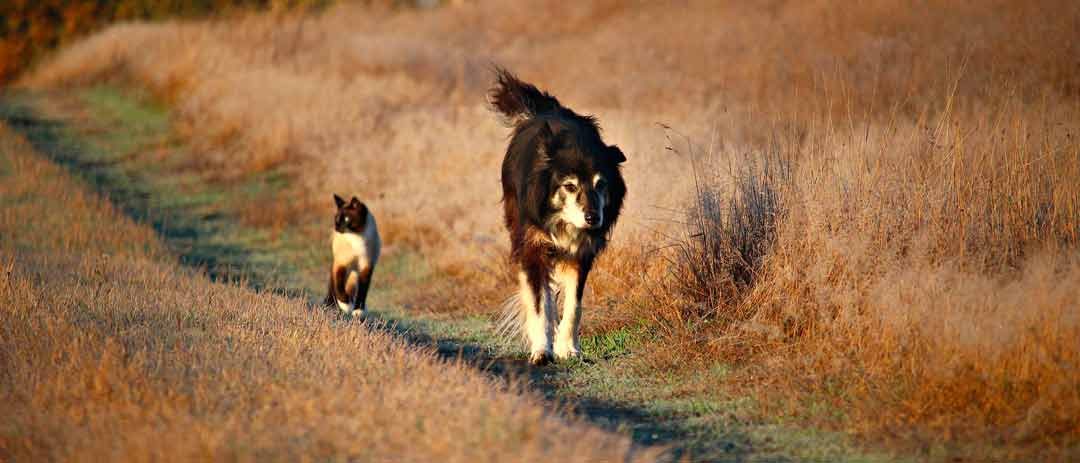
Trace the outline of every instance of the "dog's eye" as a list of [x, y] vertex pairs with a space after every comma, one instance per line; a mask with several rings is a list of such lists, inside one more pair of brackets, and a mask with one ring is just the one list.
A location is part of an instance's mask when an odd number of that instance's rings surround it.
[[596, 183], [595, 188], [598, 190], [603, 190], [607, 187], [607, 183], [604, 179], [599, 179]]
[[344, 220], [345, 223], [349, 223], [350, 222], [350, 218], [349, 217], [345, 217]]
[[572, 183], [567, 183], [563, 185], [563, 187], [567, 192], [572, 193], [576, 193], [578, 189], [577, 185], [576, 185]]

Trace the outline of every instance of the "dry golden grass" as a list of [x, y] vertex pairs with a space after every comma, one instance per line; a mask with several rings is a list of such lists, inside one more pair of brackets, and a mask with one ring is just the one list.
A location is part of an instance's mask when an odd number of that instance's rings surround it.
[[539, 400], [517, 394], [467, 366], [436, 361], [429, 351], [408, 345], [390, 333], [335, 319], [299, 301], [230, 285], [216, 284], [173, 263], [150, 229], [133, 223], [105, 202], [87, 193], [55, 166], [48, 163], [5, 127], [0, 126], [0, 297], [3, 322], [0, 331], [0, 460], [9, 461], [269, 461], [625, 461], [630, 441], [551, 414]]
[[[1051, 452], [1076, 439], [1080, 426], [1075, 414], [1080, 400], [1080, 253], [1077, 249], [1080, 227], [1080, 149], [1067, 134], [1078, 127], [1028, 122], [1007, 109], [957, 117], [968, 124], [963, 135], [950, 123], [923, 124], [889, 143], [872, 135], [813, 141], [780, 150], [798, 169], [746, 170], [733, 174], [733, 186], [706, 188], [703, 196], [723, 198], [702, 224], [693, 221], [669, 279], [659, 281], [668, 301], [654, 314], [682, 343], [654, 360], [686, 363], [688, 353], [706, 362], [717, 357], [753, 360], [743, 372], [747, 387], [771, 398], [769, 410], [786, 414], [816, 400], [843, 412], [810, 417], [854, 432], [933, 443], [943, 441], [1009, 442]], [[684, 329], [689, 318], [711, 326]]]
[[[848, 431], [930, 445], [976, 440], [1019, 445], [1019, 449], [1055, 448], [1080, 436], [1077, 237], [1080, 232], [1080, 72], [1080, 4], [1071, 1], [909, 3], [880, 0], [840, 6], [829, 2], [632, 4], [612, 1], [520, 5], [488, 1], [422, 12], [383, 11], [343, 6], [321, 16], [298, 19], [255, 17], [233, 22], [119, 25], [65, 51], [24, 81], [31, 86], [53, 87], [109, 79], [132, 79], [175, 105], [178, 125], [208, 156], [206, 165], [241, 173], [279, 166], [295, 170], [313, 196], [332, 190], [355, 191], [371, 203], [390, 241], [416, 246], [456, 280], [426, 295], [453, 310], [484, 310], [509, 289], [499, 267], [505, 246], [499, 223], [497, 173], [506, 134], [483, 104], [490, 60], [508, 66], [576, 109], [599, 115], [607, 139], [627, 151], [628, 204], [611, 249], [591, 280], [589, 303], [614, 309], [587, 311], [585, 328], [596, 331], [648, 319], [664, 336], [646, 360], [658, 368], [718, 361], [742, 365], [743, 385], [774, 398], [772, 410], [786, 410]], [[727, 211], [740, 183], [774, 188], [779, 215], [764, 214], [754, 194], [736, 202], [761, 228], [744, 228], [724, 217], [709, 221], [723, 257], [734, 234], [773, 229], [767, 239], [744, 233], [760, 262], [697, 262], [717, 272], [705, 287], [680, 288], [670, 280], [694, 264], [664, 246], [682, 241], [693, 252], [698, 231], [679, 225], [700, 189], [716, 192], [718, 211]], [[765, 158], [787, 166], [783, 175], [761, 180], [750, 167]], [[824, 401], [844, 414], [814, 413], [810, 401]], [[666, 122], [692, 141], [658, 126]]]

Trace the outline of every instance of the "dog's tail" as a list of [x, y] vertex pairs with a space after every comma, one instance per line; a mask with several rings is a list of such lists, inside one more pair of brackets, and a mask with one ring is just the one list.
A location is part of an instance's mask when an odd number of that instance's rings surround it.
[[496, 332], [498, 336], [504, 339], [515, 343], [519, 343], [523, 346], [527, 346], [527, 339], [525, 335], [525, 326], [526, 318], [525, 307], [518, 294], [514, 294], [505, 300], [500, 309], [499, 317], [496, 323]]
[[506, 69], [495, 66], [496, 84], [489, 92], [488, 99], [492, 109], [500, 115], [506, 125], [513, 127], [540, 114], [557, 111], [562, 107], [555, 97], [538, 89], [533, 85], [520, 80]]

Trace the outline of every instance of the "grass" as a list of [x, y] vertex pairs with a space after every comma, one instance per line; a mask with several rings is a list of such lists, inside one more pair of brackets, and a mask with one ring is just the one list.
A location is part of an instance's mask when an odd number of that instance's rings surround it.
[[[205, 173], [192, 169], [184, 147], [172, 135], [167, 113], [163, 108], [122, 95], [115, 87], [97, 86], [78, 92], [72, 97], [43, 99], [39, 101], [29, 94], [8, 97], [4, 110], [8, 119], [47, 118], [51, 116], [31, 114], [39, 110], [61, 118], [24, 128], [31, 142], [57, 162], [70, 168], [86, 181], [101, 188], [130, 215], [146, 222], [163, 235], [185, 265], [207, 268], [212, 277], [228, 280], [244, 277], [257, 287], [274, 287], [293, 292], [309, 290], [314, 284], [309, 280], [287, 280], [304, 274], [293, 267], [311, 266], [323, 256], [296, 240], [280, 240], [273, 229], [235, 226], [244, 218], [236, 212], [237, 204], [257, 204], [252, 198], [285, 193], [282, 175], [271, 172], [228, 183], [211, 181]], [[74, 133], [64, 118], [79, 117], [87, 126], [79, 133]], [[126, 127], [121, 131], [108, 129], [117, 126]], [[86, 114], [72, 113], [74, 107]]]
[[645, 329], [633, 329], [628, 327], [587, 337], [581, 341], [587, 360], [609, 360], [621, 356], [629, 354], [632, 347], [641, 344], [641, 337], [645, 335]]
[[541, 403], [462, 364], [444, 362], [386, 332], [333, 318], [299, 300], [234, 284], [215, 283], [178, 263], [155, 229], [142, 225], [91, 191], [11, 129], [0, 124], [0, 159], [7, 168], [0, 182], [0, 270], [4, 275], [0, 291], [5, 322], [0, 329], [0, 407], [5, 418], [0, 426], [0, 460], [85, 461], [108, 459], [174, 461], [198, 459], [250, 461], [256, 460], [469, 461], [510, 459], [528, 461], [626, 461], [651, 456], [638, 449], [631, 457], [629, 442], [567, 418], [552, 416]]
[[[399, 338], [431, 349], [449, 361], [462, 361], [514, 384], [524, 382], [559, 408], [576, 409], [581, 416], [612, 431], [627, 434], [640, 444], [674, 445], [666, 458], [688, 455], [708, 459], [747, 459], [794, 458], [826, 452], [830, 459], [860, 461], [867, 456], [838, 435], [822, 435], [816, 447], [794, 446], [786, 435], [806, 433], [796, 427], [776, 427], [773, 423], [734, 421], [726, 414], [707, 418], [740, 399], [698, 394], [687, 397], [679, 386], [685, 379], [670, 375], [657, 379], [633, 363], [631, 355], [650, 336], [644, 324], [584, 337], [585, 360], [535, 372], [527, 368], [518, 342], [496, 336], [489, 317], [452, 315], [415, 306], [402, 306], [399, 301], [410, 301], [412, 288], [421, 287], [438, 275], [417, 253], [400, 250], [388, 253], [378, 273], [384, 282], [374, 295], [373, 316]], [[124, 114], [138, 114], [155, 107], [138, 94], [111, 87], [95, 87], [74, 95], [24, 95], [5, 107], [29, 120], [65, 121], [52, 127], [68, 141], [66, 167], [84, 166], [81, 156], [99, 160], [102, 140], [136, 138], [143, 124], [125, 124]], [[245, 237], [260, 231], [236, 219], [242, 211], [220, 201], [215, 209], [217, 226], [191, 238], [160, 229], [164, 248], [175, 249], [179, 243], [204, 240], [243, 250], [237, 256], [258, 256], [264, 260], [286, 261], [293, 258], [289, 250], [305, 242], [290, 242], [305, 233], [286, 228], [273, 248], [248, 248], [258, 242]], [[308, 287], [295, 290], [314, 303], [321, 297], [320, 271], [313, 270], [307, 275], [295, 275], [297, 266], [251, 265], [237, 259], [222, 265], [237, 265], [220, 271], [250, 286], [277, 293], [280, 288], [262, 285], [260, 281], [311, 281]], [[198, 204], [198, 198], [217, 188], [214, 179], [205, 177], [187, 183], [182, 191], [172, 190], [178, 179], [191, 176], [182, 170], [163, 170], [143, 184], [145, 196], [174, 195], [170, 200], [183, 204]], [[98, 166], [96, 173], [74, 170], [87, 179], [106, 182], [120, 172], [136, 171], [154, 153], [150, 141], [117, 161]], [[189, 207], [146, 209], [134, 217], [148, 226], [163, 222], [161, 215], [177, 222], [203, 217], [200, 209]], [[112, 189], [126, 184], [99, 183], [95, 186], [123, 209], [141, 196], [117, 194]], [[147, 140], [160, 140], [169, 136], [168, 124], [155, 125]], [[179, 163], [192, 153], [176, 140], [171, 153]], [[26, 131], [41, 138], [42, 132]], [[709, 371], [725, 373], [725, 368]]]
[[[265, 16], [213, 22], [119, 25], [65, 50], [21, 81], [28, 87], [53, 90], [111, 81], [132, 82], [172, 108], [174, 127], [198, 154], [192, 169], [225, 180], [269, 173], [289, 176], [297, 207], [268, 210], [265, 229], [283, 229], [308, 219], [329, 191], [356, 192], [378, 214], [386, 242], [423, 256], [430, 275], [392, 302], [447, 318], [484, 316], [512, 289], [505, 271], [505, 237], [498, 220], [496, 179], [506, 134], [483, 104], [490, 60], [506, 65], [576, 109], [599, 116], [607, 140], [628, 153], [629, 200], [610, 249], [591, 276], [584, 327], [589, 337], [645, 325], [645, 335], [621, 357], [642, 375], [681, 383], [684, 395], [751, 395], [756, 416], [822, 427], [929, 459], [1067, 459], [1075, 454], [1079, 415], [1077, 242], [1080, 235], [1080, 158], [1076, 62], [1080, 8], [1073, 2], [966, 4], [934, 1], [918, 9], [904, 2], [881, 0], [838, 9], [817, 3], [641, 5], [606, 2], [543, 4], [511, 11], [486, 1], [420, 12], [386, 11], [347, 4], [303, 21]], [[697, 232], [684, 225], [704, 191], [720, 215], [698, 214]], [[732, 373], [700, 384], [688, 379], [720, 362]], [[776, 159], [786, 172], [771, 179], [753, 168], [759, 159]], [[744, 185], [771, 186], [767, 202]], [[695, 243], [696, 233], [712, 231], [719, 239]], [[656, 121], [687, 135], [676, 138]]]

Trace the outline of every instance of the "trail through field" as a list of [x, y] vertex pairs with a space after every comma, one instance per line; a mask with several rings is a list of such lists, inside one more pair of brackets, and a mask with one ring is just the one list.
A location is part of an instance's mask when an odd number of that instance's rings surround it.
[[462, 363], [439, 361], [429, 348], [412, 345], [392, 333], [328, 316], [296, 297], [213, 281], [202, 272], [183, 267], [160, 231], [135, 220], [72, 173], [87, 173], [53, 161], [58, 146], [73, 150], [73, 144], [29, 143], [26, 129], [51, 131], [34, 118], [16, 116], [0, 119], [0, 312], [0, 416], [0, 461], [298, 461], [653, 461], [655, 452], [633, 446], [630, 440], [551, 412], [541, 399], [500, 383]]
[[[204, 269], [211, 279], [242, 282], [254, 288], [306, 299], [311, 306], [322, 300], [323, 272], [311, 272], [326, 258], [323, 243], [252, 227], [236, 217], [234, 205], [238, 191], [271, 195], [278, 179], [271, 174], [254, 177], [238, 185], [222, 186], [183, 169], [185, 142], [169, 135], [168, 119], [160, 110], [145, 109], [129, 97], [108, 89], [97, 89], [81, 94], [11, 94], [0, 101], [0, 118], [52, 161], [83, 179], [130, 217], [153, 228], [184, 265]], [[461, 361], [506, 383], [527, 382], [528, 388], [543, 396], [550, 406], [581, 417], [610, 431], [626, 434], [640, 447], [665, 446], [665, 461], [689, 457], [697, 461], [767, 461], [867, 459], [836, 435], [746, 420], [740, 413], [744, 398], [684, 399], [661, 378], [641, 378], [626, 370], [622, 353], [633, 345], [633, 332], [621, 332], [586, 340], [587, 359], [538, 368], [529, 367], [515, 343], [495, 336], [487, 317], [438, 317], [411, 312], [409, 308], [384, 303], [392, 292], [408, 291], [410, 284], [432, 276], [417, 270], [419, 257], [400, 250], [381, 264], [376, 281], [373, 312], [383, 328], [414, 345], [432, 347], [445, 362]], [[721, 369], [703, 374], [725, 374]]]
[[[39, 152], [46, 155], [54, 162], [80, 175], [133, 219], [151, 225], [186, 265], [203, 268], [210, 278], [218, 280], [241, 280], [255, 289], [280, 291], [295, 297], [306, 297], [311, 304], [317, 304], [322, 298], [288, 283], [283, 274], [296, 270], [264, 268], [257, 263], [266, 250], [260, 250], [257, 242], [245, 245], [242, 241], [228, 236], [238, 225], [227, 216], [208, 209], [208, 205], [197, 201], [163, 204], [160, 198], [165, 192], [124, 173], [123, 160], [99, 159], [68, 132], [71, 122], [51, 119], [38, 113], [31, 106], [10, 101], [3, 108], [3, 119], [10, 127], [24, 135]], [[596, 401], [571, 402], [559, 399], [557, 392], [566, 382], [564, 368], [532, 368], [518, 356], [498, 356], [482, 345], [439, 336], [430, 332], [430, 326], [382, 313], [386, 328], [415, 344], [434, 347], [440, 356], [447, 361], [462, 361], [507, 381], [524, 381], [554, 404], [584, 415], [594, 422], [610, 429], [629, 431], [639, 445], [672, 444], [683, 436], [642, 410]], [[56, 98], [39, 104], [70, 105], [75, 103]], [[677, 446], [669, 455], [677, 457], [683, 453]], [[69, 106], [60, 110], [70, 111], [77, 108]]]

